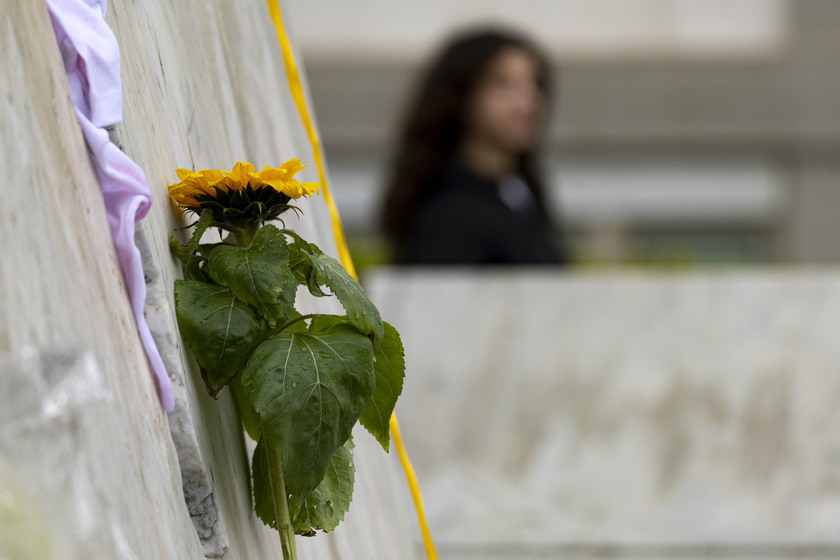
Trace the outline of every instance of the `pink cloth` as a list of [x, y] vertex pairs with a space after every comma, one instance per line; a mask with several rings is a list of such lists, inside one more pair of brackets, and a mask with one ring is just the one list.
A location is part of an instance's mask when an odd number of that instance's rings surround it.
[[46, 0], [58, 44], [62, 54], [73, 103], [99, 179], [112, 235], [125, 280], [131, 305], [141, 340], [151, 369], [162, 406], [167, 412], [175, 407], [171, 383], [145, 319], [143, 311], [146, 294], [146, 287], [140, 254], [134, 242], [134, 227], [147, 213], [152, 203], [152, 196], [143, 172], [130, 158], [111, 142], [105, 127], [122, 121], [122, 103], [119, 49], [116, 39], [104, 19], [106, 8], [105, 0]]

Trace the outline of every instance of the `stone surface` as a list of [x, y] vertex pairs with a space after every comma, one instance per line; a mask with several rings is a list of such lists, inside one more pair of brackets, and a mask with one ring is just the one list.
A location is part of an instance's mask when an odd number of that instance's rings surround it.
[[[87, 518], [95, 520], [98, 512], [108, 515], [99, 522], [120, 532], [50, 532], [56, 539], [55, 557], [82, 558], [202, 558], [201, 551], [184, 506], [179, 470], [166, 418], [161, 410], [135, 328], [107, 224], [102, 198], [70, 100], [64, 70], [44, 3], [5, 1], [0, 2], [0, 128], [2, 132], [0, 230], [4, 248], [0, 277], [0, 352], [14, 362], [26, 347], [38, 352], [67, 347], [89, 355], [102, 377], [102, 385], [112, 396], [112, 404], [105, 409], [82, 409], [39, 426], [4, 446], [2, 461], [10, 463], [26, 493], [37, 498], [34, 508], [41, 509], [51, 527], [72, 527], [80, 521], [78, 509], [57, 507], [74, 484], [95, 481], [94, 494], [76, 507], [92, 506]], [[0, 392], [1, 410], [20, 403], [18, 392]], [[45, 471], [30, 461], [53, 460], [48, 477], [26, 478]], [[23, 408], [16, 417], [21, 422], [38, 419], [40, 411]], [[13, 376], [12, 367], [3, 367], [2, 377]], [[31, 445], [26, 455], [10, 454]], [[74, 429], [60, 438], [55, 430]], [[13, 424], [5, 421], [2, 428], [11, 429]]]
[[[124, 423], [115, 387], [97, 361], [95, 352], [77, 347], [51, 348], [43, 350], [25, 345], [14, 355], [3, 355], [0, 359], [0, 392], [6, 400], [0, 410], [0, 470], [3, 482], [0, 488], [0, 557], [6, 560], [63, 560], [97, 558], [141, 559], [165, 551], [166, 557], [201, 558], [198, 541], [183, 510], [174, 455], [165, 467], [174, 474], [145, 482], [146, 489], [130, 478], [141, 458], [125, 461], [138, 441], [115, 440], [115, 434]], [[155, 528], [154, 517], [143, 518], [144, 513], [172, 524]], [[120, 486], [126, 478], [134, 484], [134, 489]], [[137, 496], [138, 502], [133, 502], [134, 494], [143, 490], [150, 494]]]
[[[260, 167], [298, 157], [311, 164], [313, 158], [289, 94], [275, 33], [263, 1], [109, 2], [108, 18], [121, 48], [125, 119], [111, 135], [145, 172], [155, 198], [152, 210], [136, 230], [148, 286], [146, 316], [173, 382], [177, 405], [168, 417], [161, 411], [136, 331], [109, 233], [100, 192], [69, 97], [64, 71], [44, 4], [40, 2], [0, 1], [0, 121], [2, 125], [0, 232], [5, 247], [0, 275], [0, 355], [4, 356], [2, 378], [27, 383], [27, 372], [47, 371], [72, 376], [77, 362], [90, 364], [106, 397], [95, 406], [83, 403], [56, 417], [60, 424], [41, 423], [41, 409], [22, 407], [24, 388], [0, 392], [0, 409], [5, 420], [0, 428], [0, 470], [10, 475], [0, 477], [0, 520], [8, 519], [8, 504], [32, 503], [31, 511], [21, 510], [19, 538], [6, 548], [27, 559], [46, 545], [55, 558], [115, 559], [280, 558], [279, 537], [256, 519], [251, 510], [248, 448], [232, 401], [225, 392], [217, 402], [207, 396], [191, 358], [182, 347], [174, 318], [171, 286], [182, 270], [168, 252], [169, 233], [185, 224], [169, 203], [165, 187], [176, 180], [175, 167], [231, 168], [236, 161], [250, 161]], [[352, 514], [333, 534], [300, 542], [300, 559], [412, 558], [410, 527], [395, 463], [359, 434], [357, 441], [358, 488]], [[302, 203], [305, 219], [287, 223], [331, 254], [336, 254], [328, 213], [321, 197]], [[20, 366], [22, 351], [50, 357], [58, 347], [76, 358], [39, 369]], [[60, 481], [95, 489], [77, 500]], [[334, 310], [334, 301], [302, 304], [303, 310]], [[73, 529], [85, 519], [93, 519], [90, 532]], [[312, 167], [302, 172], [302, 180], [318, 180]], [[26, 433], [17, 429], [18, 423], [36, 426]], [[46, 397], [46, 386], [29, 396]]]
[[837, 269], [769, 270], [666, 274], [622, 273], [411, 272], [382, 270], [367, 278], [367, 287], [385, 316], [402, 332], [409, 366], [404, 395], [397, 408], [429, 508], [429, 522], [445, 558], [556, 558], [590, 554], [659, 557], [710, 553], [712, 557], [830, 557], [840, 555], [840, 429], [840, 273]]

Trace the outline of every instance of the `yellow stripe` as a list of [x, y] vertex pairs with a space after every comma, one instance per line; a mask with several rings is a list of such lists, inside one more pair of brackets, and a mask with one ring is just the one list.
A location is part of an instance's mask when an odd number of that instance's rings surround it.
[[423, 500], [414, 470], [408, 456], [402, 441], [396, 413], [393, 413], [390, 419], [390, 426], [393, 440], [398, 452], [408, 483], [417, 513], [420, 529], [428, 559], [433, 560], [438, 559], [433, 540], [425, 518]]
[[299, 72], [296, 65], [292, 49], [282, 21], [278, 0], [267, 0], [270, 14], [276, 28], [278, 39], [283, 56], [290, 89], [310, 142], [318, 171], [321, 189], [330, 212], [331, 220], [340, 260], [342, 264], [351, 276], [358, 279], [346, 242], [338, 211], [328, 186], [320, 141], [309, 112], [306, 102]]
[[[291, 92], [307, 133], [311, 145], [325, 200], [330, 212], [333, 230], [341, 263], [352, 277], [358, 279], [346, 242], [338, 211], [328, 186], [323, 160], [321, 145], [307, 106], [300, 77], [289, 40], [284, 28], [278, 0], [267, 0], [269, 11], [276, 28], [278, 40], [283, 56], [288, 80]], [[427, 525], [422, 498], [416, 476], [402, 441], [396, 414], [393, 414], [390, 420], [391, 431], [408, 483], [415, 506], [428, 560], [438, 560], [433, 540]]]

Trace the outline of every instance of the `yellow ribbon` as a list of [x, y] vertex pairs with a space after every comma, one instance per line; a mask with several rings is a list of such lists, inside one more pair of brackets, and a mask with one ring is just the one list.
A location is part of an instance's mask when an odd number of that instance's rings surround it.
[[[358, 279], [346, 242], [338, 211], [328, 186], [323, 160], [323, 156], [319, 138], [307, 106], [299, 72], [296, 65], [293, 52], [283, 23], [278, 0], [267, 0], [270, 15], [276, 28], [278, 40], [283, 56], [289, 86], [296, 106], [308, 136], [319, 175], [325, 201], [329, 209], [340, 261], [351, 276]], [[394, 413], [390, 419], [390, 429], [404, 470], [414, 503], [428, 560], [437, 560], [438, 558], [426, 520], [422, 498], [416, 476], [402, 441], [396, 414]]]

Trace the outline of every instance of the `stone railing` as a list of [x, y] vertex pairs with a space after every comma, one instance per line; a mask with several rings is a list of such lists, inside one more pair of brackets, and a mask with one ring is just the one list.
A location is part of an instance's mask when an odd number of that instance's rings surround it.
[[429, 521], [443, 557], [465, 559], [568, 558], [602, 553], [611, 557], [826, 558], [840, 554], [840, 269], [776, 269], [665, 273], [621, 272], [568, 273], [387, 270], [368, 274], [365, 284], [379, 307], [405, 337], [408, 368], [399, 414], [429, 506]]

